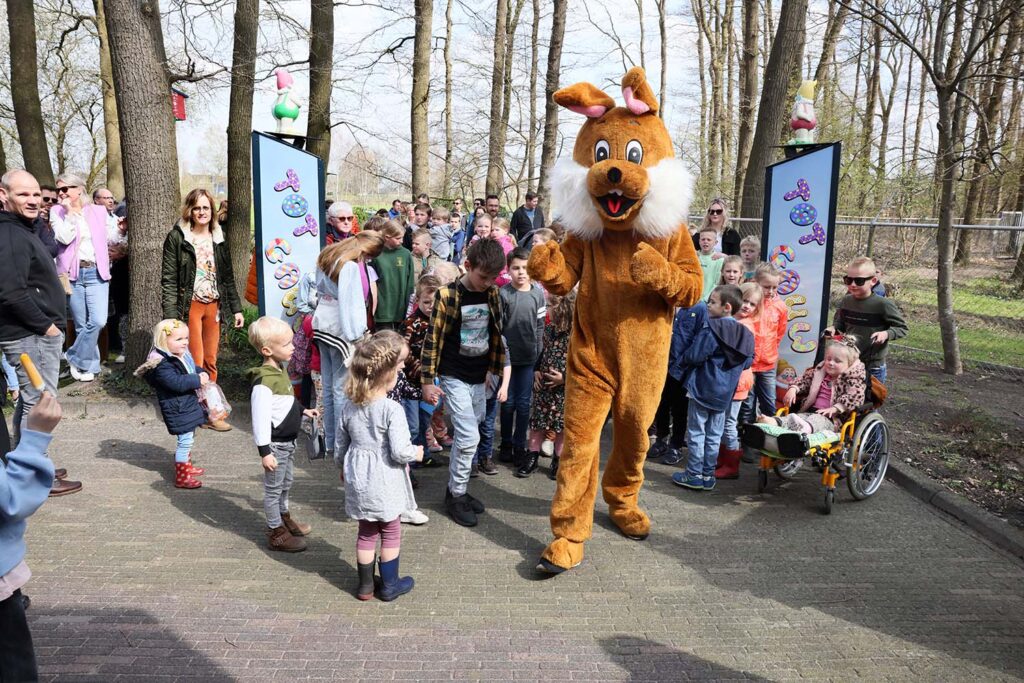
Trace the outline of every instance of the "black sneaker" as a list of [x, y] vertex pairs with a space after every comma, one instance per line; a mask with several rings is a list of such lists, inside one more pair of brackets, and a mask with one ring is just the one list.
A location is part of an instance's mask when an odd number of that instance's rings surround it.
[[498, 458], [499, 462], [506, 463], [512, 463], [514, 458], [512, 444], [501, 444], [499, 451]]
[[445, 504], [446, 510], [455, 523], [467, 527], [471, 527], [476, 526], [478, 522], [476, 513], [472, 509], [470, 500], [467, 495], [453, 496], [449, 490], [446, 491]]
[[539, 452], [535, 451], [529, 451], [526, 455], [520, 466], [513, 475], [519, 478], [525, 478], [530, 476], [538, 468]]
[[491, 475], [496, 475], [500, 472], [495, 465], [492, 458], [488, 457], [479, 459], [478, 466], [479, 471], [486, 475], [493, 476]]
[[517, 469], [521, 468], [529, 459], [527, 452], [525, 448], [513, 448], [513, 467]]
[[557, 473], [559, 465], [559, 456], [554, 456], [551, 461], [550, 470], [549, 468], [548, 478], [554, 481], [558, 480], [557, 479]]
[[470, 509], [477, 515], [481, 514], [485, 512], [485, 507], [483, 503], [471, 495], [467, 492], [465, 495], [469, 502]]

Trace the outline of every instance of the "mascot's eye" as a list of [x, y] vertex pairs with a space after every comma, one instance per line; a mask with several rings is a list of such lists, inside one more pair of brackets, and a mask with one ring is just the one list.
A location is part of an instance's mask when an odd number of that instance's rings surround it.
[[631, 140], [626, 146], [626, 160], [632, 163], [640, 164], [643, 156], [643, 149], [641, 143], [636, 140]]
[[605, 140], [599, 140], [596, 144], [594, 154], [595, 162], [599, 162], [608, 159], [610, 155], [610, 148], [609, 143]]

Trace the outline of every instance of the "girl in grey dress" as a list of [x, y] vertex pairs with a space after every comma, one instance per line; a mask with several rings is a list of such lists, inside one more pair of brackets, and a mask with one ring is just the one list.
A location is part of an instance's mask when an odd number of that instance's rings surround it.
[[400, 514], [417, 506], [405, 466], [409, 463], [422, 460], [423, 447], [412, 445], [403, 409], [399, 404], [386, 398], [386, 394], [395, 386], [399, 369], [408, 354], [408, 348], [400, 335], [391, 331], [383, 331], [356, 344], [345, 386], [346, 397], [338, 413], [336, 463], [344, 469], [346, 514], [359, 522], [357, 545], [357, 561], [359, 576], [358, 599], [368, 600], [374, 596], [374, 562], [378, 538], [381, 546], [379, 569], [381, 582], [378, 598], [388, 601], [410, 591], [414, 583], [412, 577], [398, 577], [401, 528]]

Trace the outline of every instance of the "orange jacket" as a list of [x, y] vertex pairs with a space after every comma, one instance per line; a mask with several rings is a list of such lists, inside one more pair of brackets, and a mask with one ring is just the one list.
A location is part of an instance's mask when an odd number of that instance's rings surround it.
[[779, 345], [785, 337], [788, 320], [788, 310], [785, 304], [779, 297], [763, 302], [762, 313], [754, 321], [755, 349], [755, 355], [752, 367], [753, 372], [765, 372], [775, 369], [777, 365]]
[[250, 261], [250, 265], [247, 278], [245, 294], [246, 301], [255, 306], [258, 305], [259, 298], [258, 297], [256, 263], [256, 254], [255, 250]]
[[[733, 397], [733, 401], [742, 400], [746, 399], [754, 383], [753, 367], [744, 370], [740, 376], [736, 391]], [[752, 317], [737, 319], [738, 322], [748, 329], [754, 334], [754, 321]], [[756, 333], [755, 335], [755, 359], [756, 357]]]

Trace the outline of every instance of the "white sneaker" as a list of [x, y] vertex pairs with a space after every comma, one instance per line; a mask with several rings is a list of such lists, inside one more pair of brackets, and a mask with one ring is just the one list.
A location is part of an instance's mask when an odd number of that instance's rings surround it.
[[73, 379], [77, 381], [82, 381], [83, 373], [76, 368], [73, 364], [69, 364], [69, 371]]
[[94, 381], [95, 377], [94, 373], [88, 372], [82, 372], [77, 379], [81, 382], [89, 382]]
[[117, 364], [123, 364], [127, 361], [124, 354], [120, 354], [115, 358], [114, 363]]
[[429, 517], [418, 509], [413, 509], [403, 512], [400, 516], [401, 523], [411, 524], [417, 526], [425, 524], [429, 521]]

